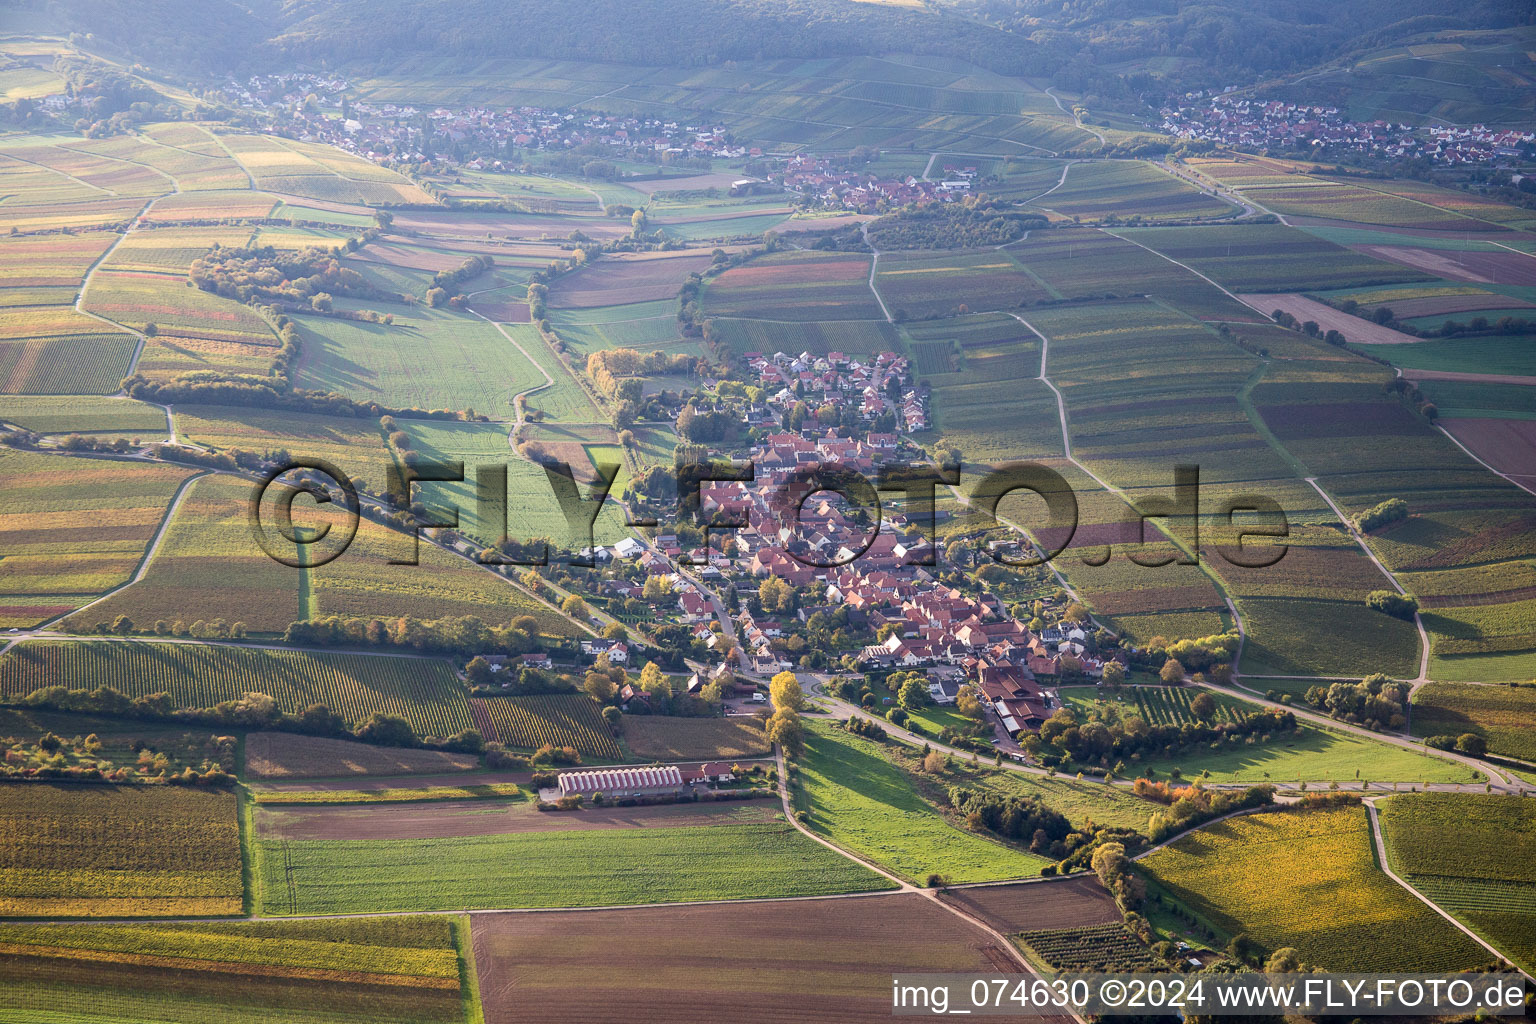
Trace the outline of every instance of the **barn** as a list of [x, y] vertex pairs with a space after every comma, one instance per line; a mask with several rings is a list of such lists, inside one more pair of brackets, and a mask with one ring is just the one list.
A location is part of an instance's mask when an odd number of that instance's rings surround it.
[[609, 798], [644, 796], [676, 795], [684, 790], [684, 781], [677, 766], [601, 769], [560, 773], [558, 780], [561, 796], [579, 795], [588, 796], [599, 793]]

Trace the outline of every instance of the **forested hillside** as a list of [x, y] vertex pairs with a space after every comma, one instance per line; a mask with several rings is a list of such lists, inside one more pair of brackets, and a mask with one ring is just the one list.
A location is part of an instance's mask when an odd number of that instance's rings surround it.
[[1221, 0], [936, 0], [914, 7], [833, 0], [527, 0], [514, 2], [429, 0], [245, 0], [148, 0], [57, 0], [31, 7], [66, 30], [93, 34], [99, 46], [108, 38], [117, 55], [190, 71], [258, 70], [284, 62], [385, 66], [409, 57], [541, 57], [673, 67], [780, 58], [810, 59], [903, 52], [962, 59], [1005, 74], [1049, 77], [1079, 93], [1133, 94], [1158, 79], [1181, 89], [1243, 84], [1310, 68], [1428, 32], [1529, 25], [1536, 12], [1521, 0], [1475, 0], [1449, 11], [1435, 0]]

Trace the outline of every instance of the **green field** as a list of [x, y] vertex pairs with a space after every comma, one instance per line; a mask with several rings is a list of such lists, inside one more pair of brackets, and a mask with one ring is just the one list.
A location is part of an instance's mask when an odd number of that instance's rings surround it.
[[1333, 971], [1384, 972], [1457, 971], [1486, 961], [1486, 953], [1375, 867], [1366, 810], [1360, 806], [1308, 811], [1271, 812], [1237, 817], [1197, 830], [1139, 862], [1150, 881], [1227, 935], [1245, 932], [1268, 950], [1293, 946], [1305, 961]]
[[1355, 735], [1304, 725], [1293, 736], [1274, 739], [1267, 743], [1228, 743], [1217, 749], [1199, 748], [1167, 757], [1145, 758], [1134, 765], [1133, 770], [1153, 769], [1160, 778], [1176, 767], [1188, 779], [1204, 772], [1212, 782], [1293, 783], [1321, 783], [1359, 779], [1375, 782], [1423, 783], [1428, 782], [1482, 782], [1484, 776], [1457, 763]]
[[1140, 218], [1150, 220], [1227, 217], [1240, 212], [1236, 206], [1207, 195], [1170, 173], [1157, 169], [1151, 162], [1112, 160], [1072, 163], [1062, 185], [1033, 203], [1068, 217], [1079, 217], [1085, 220]]
[[85, 641], [26, 641], [0, 657], [0, 692], [14, 700], [43, 687], [60, 685], [81, 690], [110, 686], [134, 698], [164, 691], [174, 706], [207, 708], [254, 691], [269, 694], [283, 711], [297, 713], [313, 703], [322, 703], [355, 724], [374, 712], [400, 715], [421, 735], [448, 736], [472, 725], [463, 688], [445, 660], [419, 657], [378, 657], [192, 644]]
[[443, 839], [385, 840], [261, 841], [257, 848], [256, 874], [261, 912], [275, 916], [386, 911], [617, 905], [711, 899], [800, 896], [867, 891], [893, 887], [876, 874], [805, 837], [788, 825], [722, 825], [701, 827], [558, 831]]
[[0, 420], [37, 433], [141, 432], [146, 440], [162, 438], [166, 431], [166, 414], [162, 408], [137, 401], [91, 396], [32, 396], [13, 395], [0, 398]]
[[387, 919], [284, 922], [77, 925], [15, 924], [0, 926], [0, 972], [8, 979], [0, 992], [0, 1015], [13, 1020], [107, 1024], [124, 1021], [297, 1021], [332, 1024], [364, 1019], [382, 1024], [460, 1024], [465, 1018], [455, 920], [444, 917], [399, 917]]
[[[1350, 346], [1354, 350], [1388, 358], [1394, 365], [1407, 369], [1536, 376], [1536, 338], [1528, 335], [1433, 339], [1397, 346]], [[1450, 317], [1464, 322], [1480, 313], [1457, 313]], [[1454, 382], [1432, 382], [1434, 386]]]
[[397, 317], [392, 326], [317, 317], [300, 317], [302, 354], [294, 380], [295, 385], [345, 394], [360, 401], [376, 401], [389, 407], [461, 410], [471, 408], [484, 415], [510, 420], [514, 415], [512, 396], [545, 382], [543, 375], [491, 323], [450, 310], [373, 304]]
[[[563, 548], [586, 546], [587, 540], [570, 526], [544, 469], [519, 456], [509, 444], [507, 427], [503, 424], [402, 420], [399, 425], [411, 438], [413, 449], [426, 460], [463, 462], [465, 479], [461, 482], [420, 483], [417, 492], [428, 507], [452, 515], [450, 510], [457, 507], [461, 531], [489, 545], [503, 536], [522, 538], [542, 537]], [[497, 518], [495, 509], [487, 509], [489, 516], [482, 519], [476, 476], [488, 468], [505, 466], [507, 487], [504, 521]], [[597, 544], [613, 543], [628, 534], [620, 509], [610, 501], [598, 516], [592, 528]], [[581, 494], [587, 495], [592, 472], [589, 457], [579, 444], [550, 445], [551, 449], [572, 467], [581, 483]], [[616, 481], [611, 496], [616, 499], [623, 482]]]
[[868, 284], [871, 258], [864, 254], [840, 253], [787, 252], [769, 254], [724, 272], [706, 283], [702, 304], [709, 316], [791, 321], [868, 320], [885, 319]]
[[1531, 389], [1525, 385], [1469, 381], [1428, 380], [1421, 383], [1421, 390], [1434, 401], [1443, 418], [1495, 418], [1528, 419], [1536, 418], [1531, 405]]
[[127, 582], [138, 567], [175, 494], [191, 473], [178, 467], [68, 458], [25, 451], [0, 450], [0, 570], [0, 625], [28, 626], [65, 614], [99, 594]]
[[[1279, 292], [1312, 289], [1329, 289], [1427, 279], [1429, 273], [1370, 258], [1296, 228], [1278, 224], [1240, 224], [1192, 227], [1133, 229], [1125, 236], [1188, 265], [1234, 291]], [[1268, 192], [1255, 197], [1267, 202]]]
[[795, 786], [795, 808], [809, 812], [809, 826], [816, 832], [906, 878], [921, 883], [929, 874], [938, 872], [951, 882], [990, 881], [1034, 875], [1048, 860], [965, 831], [947, 821], [935, 806], [916, 792], [907, 773], [888, 760], [877, 744], [818, 721], [807, 729], [806, 755], [798, 761], [800, 774]]

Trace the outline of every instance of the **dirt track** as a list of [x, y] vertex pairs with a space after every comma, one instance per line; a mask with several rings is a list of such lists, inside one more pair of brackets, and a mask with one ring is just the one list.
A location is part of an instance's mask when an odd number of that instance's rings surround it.
[[1278, 309], [1291, 314], [1300, 322], [1315, 321], [1325, 331], [1332, 329], [1339, 330], [1350, 343], [1371, 344], [1410, 344], [1422, 340], [1343, 312], [1298, 294], [1284, 293], [1238, 294], [1239, 299], [1256, 310], [1267, 315]]

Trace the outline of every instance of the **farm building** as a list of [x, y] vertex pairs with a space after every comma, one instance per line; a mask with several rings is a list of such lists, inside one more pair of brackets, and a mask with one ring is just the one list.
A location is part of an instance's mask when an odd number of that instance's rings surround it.
[[607, 769], [561, 773], [557, 779], [561, 796], [602, 794], [606, 797], [649, 796], [672, 795], [682, 792], [684, 784], [680, 771], [676, 766]]

